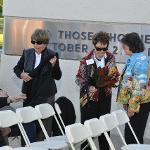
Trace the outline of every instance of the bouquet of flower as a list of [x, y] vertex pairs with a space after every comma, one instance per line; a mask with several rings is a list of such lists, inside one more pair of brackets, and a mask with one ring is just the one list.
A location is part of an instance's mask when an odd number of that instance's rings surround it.
[[108, 86], [106, 87], [111, 87], [115, 86], [115, 83], [118, 82], [118, 78], [119, 74], [118, 76], [118, 71], [116, 67], [114, 67], [108, 68], [107, 66], [103, 68], [98, 68], [97, 81], [96, 85], [98, 86], [96, 87], [103, 87]]

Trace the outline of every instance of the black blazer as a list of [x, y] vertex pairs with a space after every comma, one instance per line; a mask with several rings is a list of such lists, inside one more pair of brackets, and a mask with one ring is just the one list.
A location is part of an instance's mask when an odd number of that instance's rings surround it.
[[24, 82], [23, 80], [22, 91], [23, 93], [27, 94], [27, 100], [25, 100], [24, 105], [24, 106], [31, 105], [29, 106], [34, 106], [38, 104], [46, 102], [47, 98], [51, 97], [49, 96], [54, 96], [57, 92], [57, 90], [56, 85], [54, 79], [58, 80], [61, 78], [62, 74], [59, 64], [59, 59], [57, 59], [57, 61], [54, 67], [52, 67], [51, 63], [48, 61], [55, 56], [58, 58], [58, 54], [54, 52], [47, 48], [42, 52], [41, 61], [39, 65], [36, 69], [34, 69], [35, 61], [35, 51], [32, 47], [31, 49], [28, 49], [24, 50], [22, 55], [16, 66], [14, 67], [14, 71], [16, 75], [20, 78], [20, 76], [23, 71], [29, 73], [29, 74], [32, 78], [32, 80], [28, 82]]

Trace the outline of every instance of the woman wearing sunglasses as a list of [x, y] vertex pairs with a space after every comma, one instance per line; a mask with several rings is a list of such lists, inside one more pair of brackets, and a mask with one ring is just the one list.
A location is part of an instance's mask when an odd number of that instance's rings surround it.
[[[49, 34], [47, 30], [41, 29], [36, 29], [33, 33], [31, 37], [31, 43], [33, 44], [33, 48], [31, 48], [23, 50], [23, 53], [20, 59], [17, 64], [14, 68], [14, 71], [17, 76], [18, 77], [23, 80], [22, 91], [22, 93], [26, 95], [27, 99], [25, 100], [24, 101], [23, 106], [34, 106], [43, 103], [48, 103], [53, 104], [55, 99], [55, 95], [57, 92], [56, 84], [55, 83], [55, 79], [58, 80], [60, 79], [62, 74], [60, 69], [59, 64], [58, 54], [54, 52], [47, 48], [47, 46], [49, 42]], [[51, 130], [51, 123], [49, 123], [48, 131], [50, 132]], [[31, 141], [34, 142], [35, 137], [31, 136]]]
[[[130, 56], [129, 57], [122, 72], [118, 93], [117, 100], [121, 105], [122, 103], [124, 108], [127, 112], [130, 118], [130, 122], [141, 144], [143, 143], [143, 139], [144, 133], [150, 110], [150, 81], [150, 73], [148, 60], [144, 53], [143, 54], [144, 49], [144, 45], [142, 41], [137, 33], [130, 33], [125, 35], [121, 41], [124, 50], [126, 55]], [[125, 129], [125, 137], [127, 144], [137, 143], [136, 142], [128, 126], [126, 126]]]
[[[118, 80], [119, 75], [115, 62], [115, 58], [113, 54], [109, 52], [108, 53], [109, 41], [109, 36], [104, 32], [99, 32], [94, 35], [92, 41], [95, 48], [88, 53], [80, 62], [80, 64], [78, 72], [76, 76], [76, 82], [80, 87], [80, 96], [81, 118], [81, 122], [84, 123], [84, 121], [93, 118], [98, 118], [102, 115], [109, 113], [110, 113], [111, 105], [112, 88]], [[103, 134], [102, 136], [99, 137], [99, 141], [100, 149], [103, 150], [109, 150], [109, 146]]]

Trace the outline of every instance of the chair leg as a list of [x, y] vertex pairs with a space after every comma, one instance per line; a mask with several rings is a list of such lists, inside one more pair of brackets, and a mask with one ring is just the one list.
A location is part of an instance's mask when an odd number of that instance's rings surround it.
[[32, 146], [30, 144], [30, 142], [24, 129], [23, 125], [20, 123], [18, 123], [18, 126], [21, 133], [25, 142], [28, 147]]
[[55, 114], [54, 116], [55, 121], [56, 119], [57, 125], [58, 125], [60, 130], [61, 130], [62, 135], [65, 136], [65, 134], [57, 118]]
[[119, 135], [121, 138], [121, 139], [125, 146], [127, 146], [127, 144], [119, 128], [120, 127], [116, 127], [117, 131], [118, 131]]
[[38, 119], [38, 121], [42, 130], [47, 141], [49, 142], [49, 137], [47, 132], [43, 124], [41, 119]]
[[70, 142], [70, 146], [72, 150], [76, 150], [74, 145]]
[[97, 148], [92, 138], [90, 137], [89, 136], [88, 141], [90, 145], [92, 150], [97, 150]]
[[141, 144], [140, 143], [132, 127], [130, 123], [128, 121], [128, 125], [135, 139], [137, 143], [137, 144]]
[[115, 150], [115, 148], [107, 132], [104, 132], [104, 134], [106, 138], [111, 149], [111, 150]]

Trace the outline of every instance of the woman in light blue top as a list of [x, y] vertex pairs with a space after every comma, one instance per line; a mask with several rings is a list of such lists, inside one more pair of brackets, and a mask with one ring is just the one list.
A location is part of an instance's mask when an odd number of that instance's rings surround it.
[[[125, 35], [121, 42], [122, 42], [122, 45], [125, 52], [129, 57], [127, 61], [123, 70], [119, 86], [117, 101], [118, 102], [123, 105], [124, 108], [127, 112], [131, 120], [131, 125], [132, 125], [137, 136], [141, 144], [142, 142], [143, 144], [143, 138], [146, 125], [149, 114], [150, 108], [150, 93], [148, 81], [149, 81], [149, 74], [148, 76], [149, 68], [149, 63], [147, 58], [143, 52], [144, 50], [144, 45], [142, 41], [137, 33], [130, 33]], [[136, 142], [130, 131], [128, 127], [126, 126], [125, 130], [125, 134], [126, 142], [129, 144], [134, 143]]]

